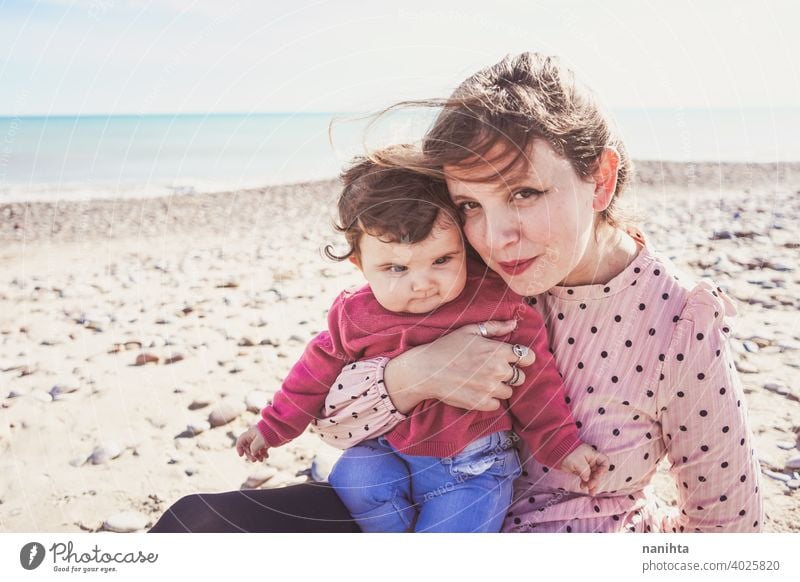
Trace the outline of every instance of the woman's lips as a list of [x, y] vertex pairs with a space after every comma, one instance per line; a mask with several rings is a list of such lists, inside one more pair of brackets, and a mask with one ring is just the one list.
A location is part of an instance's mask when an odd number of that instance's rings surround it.
[[516, 261], [500, 262], [498, 264], [504, 272], [510, 275], [519, 275], [530, 267], [535, 260], [535, 257], [529, 259]]

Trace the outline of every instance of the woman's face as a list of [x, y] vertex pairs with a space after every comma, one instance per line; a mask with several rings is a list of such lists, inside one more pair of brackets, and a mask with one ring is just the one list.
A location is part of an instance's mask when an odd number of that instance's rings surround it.
[[[546, 141], [536, 139], [517, 166], [490, 181], [486, 180], [487, 166], [469, 169], [445, 165], [444, 172], [451, 196], [465, 217], [464, 230], [466, 237], [490, 268], [499, 273], [512, 290], [521, 295], [537, 295], [557, 285], [578, 285], [592, 283], [598, 267], [594, 239], [596, 182], [583, 179], [577, 174], [568, 160], [559, 156]], [[488, 151], [487, 160], [496, 160], [493, 155], [502, 151]], [[502, 158], [493, 165], [499, 168], [506, 166]]]

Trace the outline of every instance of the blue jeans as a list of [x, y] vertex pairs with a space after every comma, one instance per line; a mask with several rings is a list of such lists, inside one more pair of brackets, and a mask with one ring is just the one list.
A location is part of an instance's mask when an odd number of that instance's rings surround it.
[[521, 474], [519, 458], [513, 446], [514, 436], [505, 430], [477, 439], [455, 456], [446, 458], [404, 455], [392, 447], [384, 437], [366, 441], [347, 450], [336, 464], [329, 477], [330, 482], [354, 519], [364, 532], [499, 532], [511, 502], [513, 480]]

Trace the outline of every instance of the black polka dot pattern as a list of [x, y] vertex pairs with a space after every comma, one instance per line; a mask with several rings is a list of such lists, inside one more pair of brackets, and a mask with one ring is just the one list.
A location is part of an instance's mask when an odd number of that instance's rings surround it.
[[[585, 511], [592, 517], [576, 518], [573, 496], [570, 514], [562, 513], [560, 487], [568, 491], [576, 485], [569, 474], [546, 467], [531, 459], [526, 465], [529, 480], [542, 494], [525, 495], [523, 490], [504, 526], [511, 531], [617, 531], [631, 528], [638, 532], [661, 531], [661, 521], [633, 520], [627, 509], [644, 496], [643, 490], [655, 465], [666, 456], [676, 464], [673, 470], [684, 499], [681, 523], [667, 522], [665, 531], [757, 531], [760, 523], [753, 450], [744, 423], [745, 402], [724, 344], [730, 334], [724, 294], [712, 295], [711, 290], [675, 279], [674, 272], [649, 254], [639, 256], [630, 268], [606, 284], [559, 288], [539, 296], [537, 307], [549, 322], [548, 337], [568, 392], [563, 399], [570, 406], [580, 437], [601, 452], [623, 450], [626, 454], [610, 454], [611, 462], [601, 495], [586, 498]], [[341, 440], [375, 418], [367, 413], [373, 408], [350, 400], [349, 385], [345, 382], [340, 406], [329, 414], [352, 430], [338, 433]], [[349, 421], [339, 409], [359, 412], [362, 419]], [[372, 390], [366, 400], [377, 397]]]

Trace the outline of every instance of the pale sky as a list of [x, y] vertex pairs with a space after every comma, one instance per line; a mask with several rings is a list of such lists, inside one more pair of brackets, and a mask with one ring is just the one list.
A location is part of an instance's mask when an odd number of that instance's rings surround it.
[[113, 113], [116, 114], [299, 111], [369, 111], [406, 98], [443, 97], [468, 75], [510, 53], [535, 49], [563, 56], [611, 108], [698, 107], [800, 107], [800, 9], [794, 1], [575, 1], [571, 0], [473, 1], [402, 0], [385, 2], [287, 0], [0, 0], [0, 116]]

